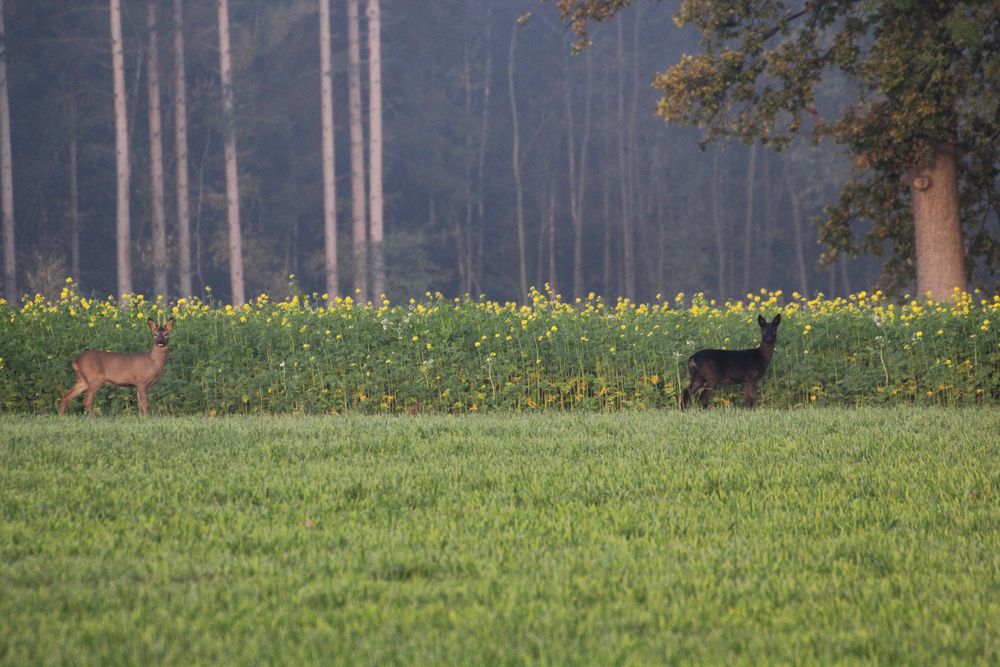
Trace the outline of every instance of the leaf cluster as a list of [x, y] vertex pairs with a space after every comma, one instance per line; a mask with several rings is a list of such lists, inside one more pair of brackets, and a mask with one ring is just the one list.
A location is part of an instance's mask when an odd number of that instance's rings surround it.
[[[891, 284], [905, 283], [913, 274], [913, 232], [908, 184], [915, 171], [929, 164], [942, 149], [955, 149], [959, 165], [961, 215], [968, 244], [968, 262], [972, 274], [995, 276], [1000, 268], [1000, 237], [996, 222], [1000, 212], [999, 165], [995, 148], [1000, 128], [1000, 8], [995, 2], [807, 0], [793, 4], [780, 0], [684, 0], [676, 16], [677, 25], [694, 27], [700, 32], [702, 52], [684, 57], [656, 77], [653, 85], [663, 93], [657, 111], [665, 120], [702, 128], [704, 144], [716, 140], [759, 141], [781, 151], [801, 132], [817, 141], [830, 140], [847, 148], [856, 166], [837, 203], [827, 209], [820, 236], [829, 247], [828, 260], [843, 252], [889, 253], [887, 272]], [[559, 3], [562, 14], [579, 34], [586, 35], [586, 20], [604, 21], [628, 3], [611, 0], [565, 0]], [[832, 102], [820, 99], [831, 82], [840, 85]], [[855, 238], [861, 222], [870, 226], [863, 239]]]

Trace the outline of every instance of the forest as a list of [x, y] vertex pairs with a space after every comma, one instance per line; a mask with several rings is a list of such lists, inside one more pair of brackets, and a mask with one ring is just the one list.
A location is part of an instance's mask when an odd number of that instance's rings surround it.
[[[702, 46], [698, 29], [676, 23], [677, 2], [638, 2], [589, 27], [587, 49], [560, 9], [575, 3], [522, 0], [347, 1], [337, 0], [110, 0], [46, 0], [5, 0], [2, 5], [12, 202], [6, 209], [4, 294], [10, 302], [22, 293], [56, 295], [70, 276], [83, 293], [105, 296], [125, 291], [173, 298], [193, 294], [238, 303], [262, 293], [281, 298], [294, 291], [376, 300], [383, 291], [394, 303], [432, 293], [524, 301], [531, 286], [569, 300], [595, 294], [641, 302], [696, 291], [721, 301], [763, 289], [842, 296], [864, 289], [914, 290], [912, 272], [885, 277], [892, 241], [860, 243], [878, 223], [863, 216], [851, 221], [839, 246], [820, 236], [825, 207], [836, 203], [858, 159], [845, 148], [801, 134], [776, 150], [758, 141], [705, 141], [703, 131], [659, 118], [655, 76]], [[858, 96], [854, 80], [833, 74], [815, 88], [815, 113], [838, 113]], [[969, 267], [970, 285], [993, 290], [997, 282], [990, 266]], [[975, 224], [996, 235], [995, 201]], [[234, 251], [243, 265], [238, 294], [233, 274]], [[124, 182], [118, 156], [124, 149], [131, 156]], [[226, 46], [221, 47], [221, 7], [227, 10]], [[122, 252], [130, 259], [128, 282], [122, 283]], [[120, 41], [113, 38], [115, 7], [120, 13]], [[116, 104], [124, 104], [124, 128], [117, 124]], [[332, 141], [324, 138], [324, 119], [332, 121]], [[324, 44], [329, 44], [330, 68], [324, 69]]]

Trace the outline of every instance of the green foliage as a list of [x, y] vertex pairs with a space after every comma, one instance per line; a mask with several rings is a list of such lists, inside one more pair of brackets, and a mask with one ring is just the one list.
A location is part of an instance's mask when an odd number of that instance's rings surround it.
[[[679, 25], [693, 25], [701, 34], [703, 52], [686, 56], [657, 77], [654, 84], [662, 93], [658, 111], [666, 120], [697, 126], [705, 130], [705, 140], [734, 139], [748, 143], [757, 140], [781, 150], [801, 131], [810, 130], [817, 142], [828, 138], [847, 147], [855, 160], [855, 173], [844, 186], [839, 202], [827, 210], [820, 234], [832, 253], [864, 251], [882, 255], [888, 241], [891, 256], [885, 272], [895, 286], [913, 276], [913, 232], [909, 184], [915, 173], [954, 146], [959, 166], [961, 217], [969, 244], [967, 261], [973, 273], [995, 277], [1000, 269], [1000, 242], [995, 225], [984, 222], [1000, 214], [1000, 166], [996, 152], [1000, 99], [995, 83], [1000, 75], [1000, 11], [996, 3], [976, 2], [891, 0], [863, 3], [847, 0], [809, 0], [799, 3], [771, 0], [749, 3], [730, 0], [684, 0], [675, 19]], [[558, 5], [564, 18], [583, 35], [588, 20], [606, 20], [629, 3], [622, 0], [562, 0]], [[850, 79], [854, 93], [828, 109], [817, 105], [817, 90], [833, 72]], [[861, 242], [856, 241], [851, 225], [860, 219], [873, 225]]]
[[[51, 413], [74, 379], [69, 362], [84, 348], [137, 352], [151, 347], [146, 318], [169, 315], [177, 318], [165, 373], [152, 391], [151, 408], [156, 414], [261, 414], [521, 411], [528, 410], [595, 411], [676, 407], [687, 379], [686, 357], [702, 347], [749, 348], [760, 343], [756, 314], [784, 313], [774, 360], [760, 388], [760, 401], [771, 408], [819, 404], [853, 405], [898, 402], [948, 405], [1000, 402], [1000, 298], [967, 293], [948, 304], [916, 300], [903, 304], [887, 303], [881, 293], [860, 293], [847, 299], [811, 299], [766, 292], [724, 304], [678, 295], [672, 303], [608, 305], [596, 297], [570, 305], [533, 291], [532, 305], [445, 299], [438, 294], [404, 305], [358, 305], [348, 298], [326, 305], [321, 296], [297, 295], [276, 303], [263, 295], [242, 309], [184, 300], [175, 305], [150, 303], [137, 296], [122, 307], [115, 301], [87, 301], [68, 288], [52, 303], [40, 296], [17, 307], [0, 306], [0, 412]], [[135, 412], [133, 388], [107, 388], [94, 403], [102, 413]], [[716, 402], [741, 405], [733, 392], [721, 392]]]
[[0, 664], [484, 664], [996, 664], [1000, 641], [991, 629], [1000, 613], [1000, 448], [1000, 413], [994, 409], [891, 408], [502, 416], [428, 417], [85, 419], [0, 416]]

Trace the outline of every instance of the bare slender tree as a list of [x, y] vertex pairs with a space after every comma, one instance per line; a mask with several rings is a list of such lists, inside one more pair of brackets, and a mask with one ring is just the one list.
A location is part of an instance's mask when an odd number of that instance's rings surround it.
[[364, 150], [364, 142], [362, 122], [362, 112], [360, 62], [360, 34], [358, 10], [358, 0], [347, 0], [348, 43], [349, 106], [352, 200], [352, 240], [354, 284], [360, 301], [365, 302], [369, 297], [368, 282], [367, 213], [365, 189]]
[[586, 167], [589, 144], [592, 88], [592, 50], [586, 52], [586, 70], [584, 96], [584, 114], [581, 144], [578, 152], [576, 146], [576, 129], [573, 111], [574, 105], [572, 97], [571, 82], [576, 79], [571, 76], [567, 64], [564, 71], [564, 94], [567, 136], [569, 207], [573, 233], [573, 260], [572, 269], [574, 298], [584, 297], [583, 258], [583, 231], [585, 205]]
[[151, 197], [151, 213], [153, 248], [152, 266], [154, 274], [154, 295], [167, 297], [167, 251], [164, 194], [165, 190], [164, 178], [161, 101], [159, 77], [158, 26], [156, 0], [147, 0], [148, 55], [147, 60], [147, 89], [149, 122]]
[[319, 0], [321, 80], [322, 142], [324, 212], [324, 245], [326, 294], [329, 300], [335, 299], [339, 292], [337, 254], [336, 187], [335, 172], [335, 153], [333, 103], [333, 76], [331, 50], [330, 19], [330, 0]]
[[4, 296], [9, 303], [15, 303], [17, 296], [15, 238], [15, 227], [12, 166], [12, 154], [10, 134], [10, 114], [7, 73], [7, 56], [3, 4], [0, 0], [0, 187], [2, 204], [4, 261]]
[[800, 197], [792, 180], [789, 165], [789, 161], [786, 157], [782, 162], [784, 178], [789, 195], [791, 206], [793, 234], [797, 264], [799, 289], [802, 295], [809, 295], [809, 288], [807, 268], [802, 230], [801, 207]]
[[174, 85], [174, 138], [176, 157], [176, 197], [179, 287], [181, 296], [190, 296], [192, 292], [192, 275], [191, 258], [188, 148], [185, 55], [182, 0], [173, 0], [174, 39], [173, 46], [175, 80]]
[[527, 301], [528, 289], [523, 186], [521, 170], [519, 120], [514, 77], [516, 44], [518, 25], [515, 24], [512, 31], [509, 51], [508, 72], [508, 87], [511, 107], [512, 127], [512, 163], [515, 186], [517, 235], [519, 266], [519, 279], [520, 295], [523, 301]]
[[384, 224], [383, 171], [382, 95], [381, 64], [381, 23], [380, 0], [368, 0], [367, 9], [369, 85], [369, 160], [370, 222], [372, 273], [372, 297], [378, 299], [385, 291]]
[[713, 152], [712, 163], [711, 206], [716, 249], [716, 262], [715, 273], [717, 280], [717, 298], [721, 301], [728, 297], [727, 286], [726, 235], [722, 205], [722, 199], [724, 195], [723, 178], [719, 163], [720, 151], [717, 147]]
[[636, 299], [636, 274], [635, 261], [633, 211], [629, 177], [630, 173], [628, 149], [628, 133], [629, 127], [626, 122], [625, 103], [625, 72], [624, 39], [623, 21], [618, 23], [617, 64], [619, 69], [617, 102], [618, 106], [618, 139], [619, 185], [622, 227], [623, 296], [632, 299]]
[[240, 204], [235, 126], [235, 112], [229, 28], [228, 0], [219, 0], [218, 5], [219, 28], [220, 64], [224, 124], [227, 207], [229, 241], [228, 245], [231, 283], [231, 301], [234, 306], [242, 306], [245, 302], [241, 231], [240, 226]]
[[749, 148], [748, 165], [746, 179], [746, 190], [744, 224], [743, 273], [743, 292], [752, 291], [756, 286], [751, 284], [751, 270], [753, 263], [753, 242], [755, 234], [754, 228], [756, 171], [757, 157], [757, 144], [753, 143]]
[[78, 174], [78, 142], [79, 144], [76, 105], [76, 97], [73, 93], [69, 99], [70, 129], [70, 139], [68, 149], [69, 183], [70, 252], [71, 262], [71, 276], [79, 283], [80, 277], [80, 228]]
[[117, 193], [116, 236], [117, 288], [119, 298], [132, 293], [132, 282], [130, 236], [130, 171], [127, 106], [124, 76], [124, 61], [121, 20], [121, 0], [110, 0], [110, 21], [111, 25], [115, 118]]

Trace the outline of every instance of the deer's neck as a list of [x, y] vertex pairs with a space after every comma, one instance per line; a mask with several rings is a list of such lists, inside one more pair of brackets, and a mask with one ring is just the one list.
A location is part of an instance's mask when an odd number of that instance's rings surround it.
[[158, 347], [154, 345], [149, 355], [149, 357], [155, 366], [160, 369], [164, 368], [168, 355], [168, 347]]
[[762, 342], [757, 351], [767, 367], [770, 363], [773, 355], [775, 344]]

